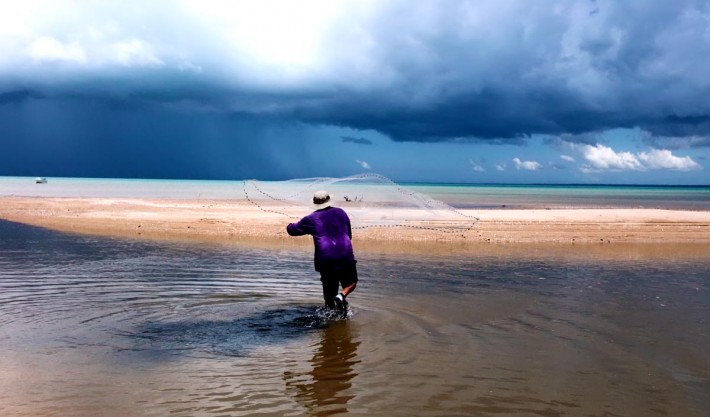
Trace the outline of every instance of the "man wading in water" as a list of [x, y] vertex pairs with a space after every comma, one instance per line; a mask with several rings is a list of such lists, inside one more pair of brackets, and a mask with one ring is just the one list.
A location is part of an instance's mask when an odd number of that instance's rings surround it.
[[[352, 237], [350, 220], [344, 210], [330, 205], [330, 195], [325, 191], [316, 191], [313, 197], [313, 202], [316, 206], [317, 210], [296, 223], [292, 223], [287, 226], [287, 231], [290, 236], [312, 235], [315, 247], [314, 262], [316, 271], [320, 272], [324, 298], [326, 307], [331, 308], [337, 307], [343, 311], [347, 306], [346, 297], [355, 289], [358, 279], [355, 260], [351, 241]], [[342, 291], [338, 295], [339, 286], [342, 286]]]

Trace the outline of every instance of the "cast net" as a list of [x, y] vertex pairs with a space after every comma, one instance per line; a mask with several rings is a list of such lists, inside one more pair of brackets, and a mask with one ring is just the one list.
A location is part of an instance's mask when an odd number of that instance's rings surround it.
[[350, 216], [353, 229], [396, 227], [426, 229], [449, 233], [463, 233], [473, 228], [478, 218], [432, 198], [423, 193], [401, 185], [381, 175], [372, 172], [341, 178], [313, 178], [276, 181], [244, 180], [243, 189], [246, 199], [264, 211], [296, 221], [314, 210], [312, 200], [314, 191], [323, 190], [330, 192], [332, 205], [343, 208]]

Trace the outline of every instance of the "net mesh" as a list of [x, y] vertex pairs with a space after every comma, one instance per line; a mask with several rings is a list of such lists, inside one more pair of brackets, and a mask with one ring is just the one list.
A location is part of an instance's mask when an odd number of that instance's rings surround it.
[[314, 210], [312, 200], [314, 191], [325, 190], [330, 194], [332, 205], [343, 208], [351, 218], [353, 229], [392, 227], [427, 229], [448, 233], [460, 233], [472, 229], [479, 218], [463, 212], [445, 203], [401, 185], [382, 175], [371, 173], [367, 173], [341, 178], [309, 178], [275, 182], [254, 180], [244, 180], [243, 187], [245, 198], [265, 212], [281, 215], [295, 221]]

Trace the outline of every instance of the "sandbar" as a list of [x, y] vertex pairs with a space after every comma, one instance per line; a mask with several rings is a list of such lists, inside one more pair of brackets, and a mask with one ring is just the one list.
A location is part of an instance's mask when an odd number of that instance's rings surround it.
[[[22, 223], [61, 231], [96, 235], [168, 240], [197, 240], [211, 242], [242, 241], [267, 243], [291, 241], [285, 230], [285, 225], [310, 212], [305, 208], [280, 208], [271, 212], [268, 205], [257, 206], [244, 200], [172, 200], [168, 199], [33, 197], [1, 196], [0, 201], [0, 219]], [[384, 245], [391, 248], [421, 247], [433, 242], [454, 245], [489, 243], [515, 243], [614, 244], [627, 243], [710, 244], [710, 211], [675, 210], [628, 208], [532, 209], [502, 209], [462, 210], [464, 214], [480, 218], [472, 228], [462, 231], [444, 230], [446, 225], [436, 225], [439, 230], [433, 230], [431, 222], [410, 222], [407, 227], [377, 227], [353, 230], [353, 240], [366, 245]], [[297, 242], [309, 242], [309, 238], [300, 238]]]

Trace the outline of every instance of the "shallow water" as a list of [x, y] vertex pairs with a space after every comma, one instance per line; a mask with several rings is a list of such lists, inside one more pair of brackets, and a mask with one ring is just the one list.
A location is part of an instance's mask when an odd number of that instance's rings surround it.
[[193, 244], [163, 244], [67, 235], [0, 221], [0, 408], [3, 416], [94, 416], [329, 415], [347, 412], [352, 415], [611, 416], [706, 416], [710, 411], [710, 334], [710, 260], [707, 256], [600, 259], [590, 252], [576, 250], [520, 254], [411, 255], [359, 253], [360, 286], [351, 297], [349, 318], [326, 316], [320, 309], [320, 288], [308, 251], [292, 248], [260, 249], [237, 246], [200, 246]]

